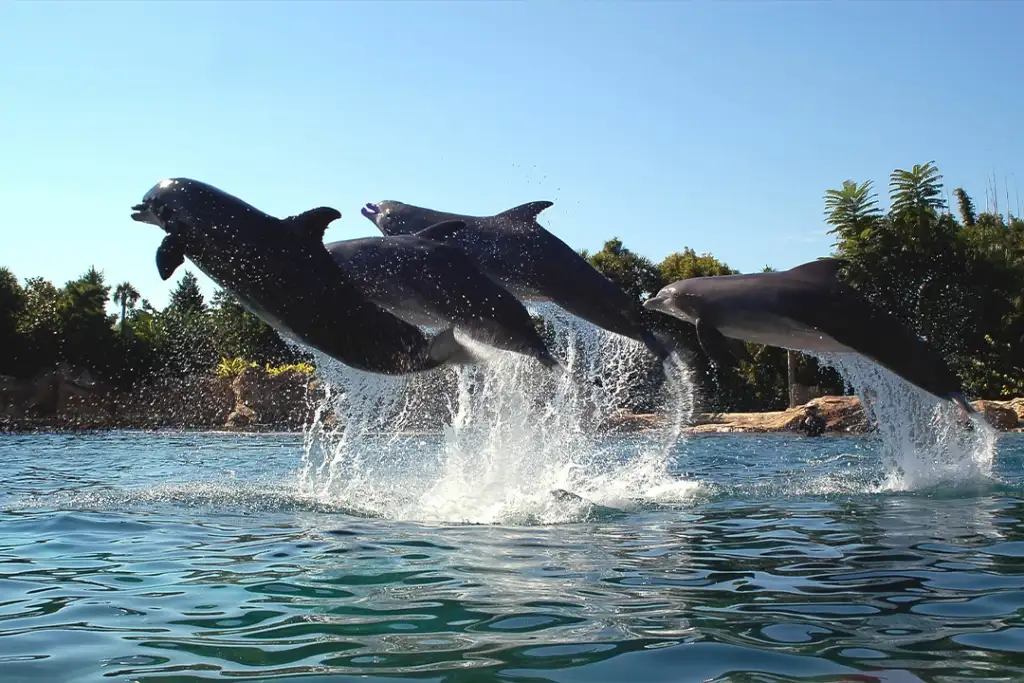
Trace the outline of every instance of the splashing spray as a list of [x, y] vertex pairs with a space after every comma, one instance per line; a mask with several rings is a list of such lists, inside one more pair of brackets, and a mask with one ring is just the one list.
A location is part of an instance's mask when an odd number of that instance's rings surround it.
[[[665, 380], [655, 389], [660, 412], [642, 434], [614, 435], [621, 408], [649, 377], [655, 361], [638, 342], [601, 330], [550, 305], [539, 305], [536, 310], [555, 331], [551, 351], [563, 362], [564, 372], [544, 370], [533, 358], [480, 346], [458, 335], [483, 362], [400, 378], [366, 374], [322, 358], [318, 364], [329, 391], [306, 435], [300, 481], [308, 494], [374, 516], [408, 520], [472, 523], [557, 523], [583, 519], [597, 507], [628, 508], [646, 504], [686, 502], [699, 486], [670, 474], [672, 449], [694, 408], [693, 386], [688, 368], [674, 355], [665, 364]], [[416, 432], [411, 428], [427, 414], [441, 413], [442, 431]], [[339, 417], [340, 428], [327, 428], [324, 418], [329, 410]]]
[[891, 491], [910, 490], [932, 487], [936, 485], [972, 481], [991, 476], [997, 433], [980, 415], [970, 415], [969, 427], [959, 408], [909, 383], [873, 362], [856, 354], [815, 354], [821, 364], [834, 367], [860, 399], [869, 422], [876, 425], [881, 444], [881, 454], [886, 466], [886, 476], [879, 489]]

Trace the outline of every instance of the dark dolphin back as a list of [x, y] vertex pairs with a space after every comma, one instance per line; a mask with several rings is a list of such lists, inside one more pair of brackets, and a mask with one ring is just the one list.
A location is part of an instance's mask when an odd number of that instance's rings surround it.
[[279, 221], [275, 218], [237, 197], [204, 182], [188, 178], [172, 178], [159, 183], [148, 191], [143, 199], [143, 203], [156, 201], [166, 205], [177, 217], [189, 222], [201, 222], [213, 229], [239, 225], [267, 227]]

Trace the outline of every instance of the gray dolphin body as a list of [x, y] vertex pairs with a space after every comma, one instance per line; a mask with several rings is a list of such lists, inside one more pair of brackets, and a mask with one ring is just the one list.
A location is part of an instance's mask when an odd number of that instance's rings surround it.
[[694, 324], [702, 349], [717, 365], [729, 365], [732, 359], [726, 348], [726, 337], [790, 349], [829, 353], [858, 353], [871, 359], [900, 377], [940, 398], [953, 401], [968, 412], [975, 412], [964, 397], [958, 379], [941, 357], [898, 319], [874, 306], [855, 290], [838, 279], [838, 270], [844, 264], [841, 259], [827, 258], [803, 264], [786, 271], [684, 279], [668, 285], [643, 304], [645, 308], [658, 311]]
[[156, 254], [160, 276], [166, 281], [187, 257], [204, 273], [234, 295], [245, 308], [288, 337], [312, 347], [352, 367], [380, 374], [401, 374], [432, 369], [447, 362], [472, 362], [467, 350], [457, 343], [450, 328], [430, 341], [418, 328], [401, 320], [372, 303], [349, 281], [324, 247], [322, 240], [328, 224], [342, 215], [334, 208], [322, 207], [280, 220], [210, 185], [186, 177], [164, 180], [148, 191], [132, 215], [133, 220], [158, 225], [167, 233]]
[[[442, 212], [388, 200], [366, 206], [361, 212], [385, 235], [413, 234], [459, 248], [467, 254], [483, 273], [524, 301], [551, 301], [570, 313], [606, 330], [643, 342], [658, 358], [663, 360], [670, 354], [665, 345], [643, 326], [640, 304], [593, 267], [573, 249], [536, 222], [538, 214], [553, 204], [547, 200], [522, 205], [492, 216], [471, 216]], [[453, 227], [451, 221], [462, 221], [466, 227]]]
[[[518, 299], [478, 270], [466, 254], [459, 249], [413, 235], [398, 235], [337, 241], [326, 245], [327, 250], [349, 278], [368, 299], [409, 323], [429, 327], [456, 327], [475, 340], [503, 349], [532, 356], [547, 367], [558, 367], [533, 323], [527, 310]], [[459, 221], [455, 228], [465, 227]]]

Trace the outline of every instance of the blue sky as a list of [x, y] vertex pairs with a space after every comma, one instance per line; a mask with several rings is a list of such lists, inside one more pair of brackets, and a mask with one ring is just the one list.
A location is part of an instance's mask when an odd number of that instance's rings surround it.
[[96, 263], [113, 283], [130, 280], [158, 307], [175, 281], [161, 283], [153, 261], [161, 231], [130, 220], [130, 209], [154, 183], [169, 176], [191, 176], [214, 184], [280, 217], [320, 205], [336, 206], [345, 215], [326, 234], [327, 241], [378, 234], [358, 210], [365, 202], [388, 198], [455, 212], [487, 214], [532, 200], [554, 200], [541, 222], [575, 248], [597, 249], [612, 235], [656, 261], [685, 246], [712, 253], [742, 271], [789, 267], [831, 251], [822, 216], [822, 193], [846, 179], [873, 179], [883, 196], [891, 169], [935, 159], [949, 188], [964, 186], [983, 207], [987, 176], [1008, 180], [1015, 210], [1017, 184], [1024, 186], [1020, 30], [1024, 22], [1024, 2], [426, 2], [204, 2], [7, 2], [0, 7], [0, 226], [0, 261], [22, 278], [39, 274], [62, 284]]

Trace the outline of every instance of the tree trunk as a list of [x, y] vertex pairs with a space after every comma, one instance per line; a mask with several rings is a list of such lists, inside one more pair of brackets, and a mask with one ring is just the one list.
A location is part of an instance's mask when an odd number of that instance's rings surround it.
[[787, 350], [787, 381], [789, 397], [789, 408], [796, 407], [797, 403], [796, 388], [796, 352], [792, 350]]

